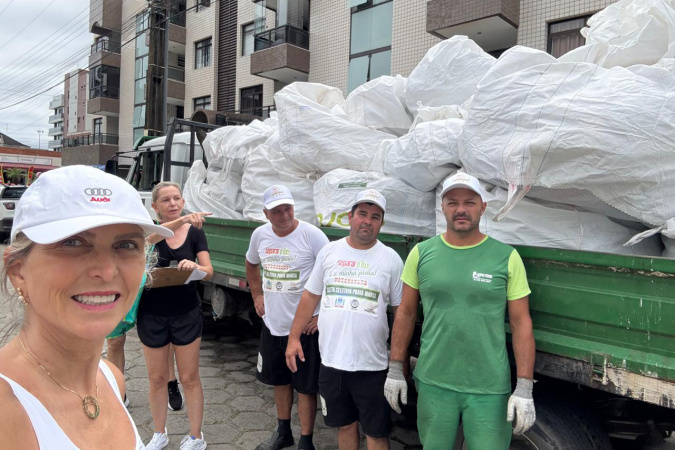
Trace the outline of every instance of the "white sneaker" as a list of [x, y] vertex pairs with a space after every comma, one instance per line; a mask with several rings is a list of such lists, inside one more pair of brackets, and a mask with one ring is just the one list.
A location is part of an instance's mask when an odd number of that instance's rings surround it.
[[201, 438], [196, 438], [188, 435], [183, 438], [181, 442], [180, 450], [204, 450], [208, 447], [203, 437], [203, 433], [201, 433]]
[[155, 432], [151, 440], [146, 445], [146, 450], [161, 450], [165, 448], [169, 444], [169, 440], [167, 434], [167, 430], [165, 427], [164, 433], [159, 432]]

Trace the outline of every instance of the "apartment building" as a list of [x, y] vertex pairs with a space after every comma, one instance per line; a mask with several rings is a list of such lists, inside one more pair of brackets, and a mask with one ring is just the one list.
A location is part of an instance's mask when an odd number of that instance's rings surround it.
[[[274, 93], [293, 81], [317, 82], [340, 88], [346, 95], [360, 85], [381, 75], [409, 75], [428, 49], [443, 39], [456, 35], [467, 35], [494, 56], [517, 44], [544, 50], [558, 56], [584, 43], [579, 31], [592, 14], [611, 4], [614, 0], [329, 0], [172, 0], [168, 2], [140, 0], [91, 0], [90, 29], [95, 36], [90, 58], [87, 113], [96, 117], [84, 121], [91, 124], [90, 160], [102, 163], [116, 151], [130, 149], [141, 137], [162, 134], [157, 118], [190, 118], [199, 109], [226, 112], [239, 112], [264, 117], [274, 108]], [[164, 17], [168, 17], [167, 106], [166, 116], [160, 116], [164, 100], [158, 80], [163, 79], [164, 64], [159, 52], [150, 52], [150, 48], [163, 48]], [[208, 113], [208, 121], [218, 123], [217, 114]], [[170, 5], [165, 16], [161, 12], [166, 4]]]
[[61, 152], [62, 148], [62, 143], [64, 132], [64, 97], [63, 93], [58, 95], [54, 96], [50, 102], [49, 107], [52, 113], [47, 120], [50, 125], [48, 129], [48, 136], [47, 149]]

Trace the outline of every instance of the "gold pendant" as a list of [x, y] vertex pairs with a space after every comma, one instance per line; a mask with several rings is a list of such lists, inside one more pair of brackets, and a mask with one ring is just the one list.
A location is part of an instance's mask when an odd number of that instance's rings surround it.
[[[98, 417], [100, 412], [100, 409], [98, 401], [95, 397], [89, 396], [83, 397], [83, 407], [86, 414], [90, 419], [94, 419]], [[89, 406], [93, 406], [94, 410], [92, 413]]]

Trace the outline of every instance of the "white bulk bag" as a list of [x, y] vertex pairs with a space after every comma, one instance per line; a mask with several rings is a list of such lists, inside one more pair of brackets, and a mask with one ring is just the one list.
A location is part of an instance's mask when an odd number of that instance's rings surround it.
[[417, 113], [412, 124], [409, 129], [409, 133], [418, 125], [421, 123], [449, 119], [465, 119], [469, 112], [465, 110], [460, 106], [454, 105], [438, 106], [440, 107], [421, 106], [421, 103], [418, 107]]
[[589, 63], [554, 63], [534, 66], [481, 85], [476, 93], [460, 137], [460, 159], [467, 172], [481, 179], [502, 181], [509, 189], [509, 200], [497, 217], [502, 218], [533, 185], [554, 189], [575, 189], [588, 191], [601, 201], [643, 223], [659, 226], [675, 215], [675, 94], [675, 76], [666, 69], [646, 66], [605, 69]]
[[216, 129], [207, 134], [203, 144], [207, 161], [210, 167], [212, 166], [226, 169], [226, 172], [232, 171], [241, 173], [245, 159], [249, 152], [258, 145], [264, 143], [267, 139], [277, 128], [275, 119], [268, 119], [264, 122], [256, 120], [247, 125], [239, 126], [227, 126]]
[[350, 93], [347, 98], [345, 110], [350, 121], [362, 126], [399, 136], [407, 133], [412, 121], [405, 107], [405, 88], [407, 79], [398, 75], [394, 77], [388, 76], [382, 76], [363, 84]]
[[242, 214], [218, 202], [210, 197], [210, 187], [204, 182], [208, 173], [202, 160], [198, 160], [193, 163], [183, 189], [183, 196], [185, 200], [185, 209], [190, 212], [210, 212], [214, 214], [210, 217], [218, 218], [240, 220], [243, 218]]
[[227, 175], [223, 169], [216, 168], [209, 166], [206, 173], [206, 177], [205, 181], [206, 185], [202, 190], [202, 194], [206, 193], [207, 196], [219, 204], [239, 212], [243, 212], [244, 202], [241, 190], [241, 181], [242, 175], [239, 173], [231, 172]]
[[[525, 198], [500, 222], [493, 221], [493, 217], [506, 202], [509, 193], [504, 189], [481, 182], [487, 204], [487, 208], [481, 219], [479, 227], [481, 232], [506, 244], [553, 248], [579, 250], [609, 253], [648, 256], [660, 256], [663, 248], [659, 240], [654, 238], [648, 239], [632, 247], [626, 247], [622, 244], [637, 231], [612, 220], [605, 216], [569, 205]], [[441, 209], [440, 198], [436, 208], [436, 233], [446, 232], [446, 221]], [[442, 185], [436, 191], [440, 196]]]
[[652, 65], [662, 58], [675, 58], [675, 4], [670, 0], [620, 0], [594, 15], [588, 21], [588, 28], [581, 29], [581, 33], [586, 39], [586, 45], [577, 48], [560, 57], [561, 62], [588, 62], [597, 64], [607, 68], [618, 66], [626, 67], [638, 64]]
[[[324, 173], [337, 168], [348, 168], [356, 170], [367, 170], [372, 163], [381, 142], [386, 139], [392, 139], [392, 135], [356, 124], [348, 120], [346, 114], [338, 102], [332, 101], [327, 104], [336, 103], [331, 107], [323, 105], [302, 94], [311, 87], [312, 83], [301, 83], [303, 90], [299, 92], [295, 83], [274, 94], [279, 116], [279, 145], [285, 157], [297, 165], [305, 172], [320, 172]], [[323, 85], [316, 85], [316, 90], [324, 89]], [[317, 93], [314, 97], [326, 99]]]
[[349, 229], [348, 214], [358, 192], [367, 189], [376, 189], [383, 194], [387, 202], [387, 209], [381, 231], [385, 233], [411, 235], [432, 236], [434, 232], [434, 192], [427, 193], [418, 191], [399, 180], [376, 172], [359, 172], [343, 169], [337, 169], [326, 174], [317, 181], [314, 186], [314, 205], [318, 221], [321, 226]]
[[397, 177], [419, 191], [431, 191], [460, 164], [459, 157], [458, 140], [464, 121], [460, 119], [449, 119], [421, 123], [408, 134], [395, 140], [384, 161], [384, 173], [390, 176]]
[[293, 196], [295, 204], [294, 210], [295, 217], [312, 224], [317, 223], [313, 203], [313, 185], [317, 176], [309, 174], [305, 175], [296, 171], [291, 164], [287, 162], [282, 154], [267, 144], [262, 144], [252, 151], [246, 161], [242, 178], [241, 187], [245, 204], [243, 212], [245, 219], [266, 222], [263, 210], [263, 194], [268, 187], [277, 184], [287, 185]]
[[406, 105], [411, 115], [417, 115], [419, 101], [424, 106], [462, 105], [475, 91], [477, 84], [495, 62], [495, 58], [485, 52], [476, 43], [465, 36], [457, 35], [440, 42], [427, 51], [424, 57], [409, 76], [406, 88]]

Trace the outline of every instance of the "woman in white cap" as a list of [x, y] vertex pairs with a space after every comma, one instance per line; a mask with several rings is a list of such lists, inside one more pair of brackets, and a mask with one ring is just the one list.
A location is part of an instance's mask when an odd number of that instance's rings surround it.
[[112, 331], [131, 307], [142, 282], [146, 265], [145, 237], [153, 232], [169, 238], [174, 233], [163, 227], [154, 225], [137, 192], [123, 180], [90, 167], [68, 166], [45, 173], [26, 190], [16, 209], [10, 244], [4, 252], [3, 278], [5, 289], [11, 284], [25, 313], [17, 335], [0, 350], [0, 447], [5, 448], [74, 450], [78, 448], [113, 449], [142, 449], [143, 445], [134, 424], [123, 403], [124, 379], [118, 369], [100, 358], [105, 336]]
[[[181, 441], [181, 450], [204, 450], [207, 446], [201, 430], [204, 406], [203, 391], [199, 374], [199, 355], [202, 330], [201, 303], [195, 281], [186, 285], [158, 287], [145, 291], [141, 297], [137, 320], [138, 334], [143, 347], [150, 384], [149, 395], [154, 427], [153, 437], [147, 444], [147, 450], [160, 450], [168, 446], [169, 440], [166, 428], [167, 406], [172, 407], [168, 393], [172, 390], [180, 395], [176, 381], [170, 382], [169, 377], [170, 370], [168, 361], [172, 346], [175, 353], [178, 370], [185, 394], [190, 431]], [[182, 216], [185, 202], [177, 183], [163, 182], [154, 186], [152, 194], [152, 204], [162, 225], [174, 231], [174, 236], [167, 239], [160, 235], [149, 235], [148, 242], [156, 245], [159, 267], [175, 266], [178, 270], [191, 271], [197, 269], [206, 273], [206, 281], [214, 274], [202, 225], [205, 216], [211, 213], [198, 212]]]

